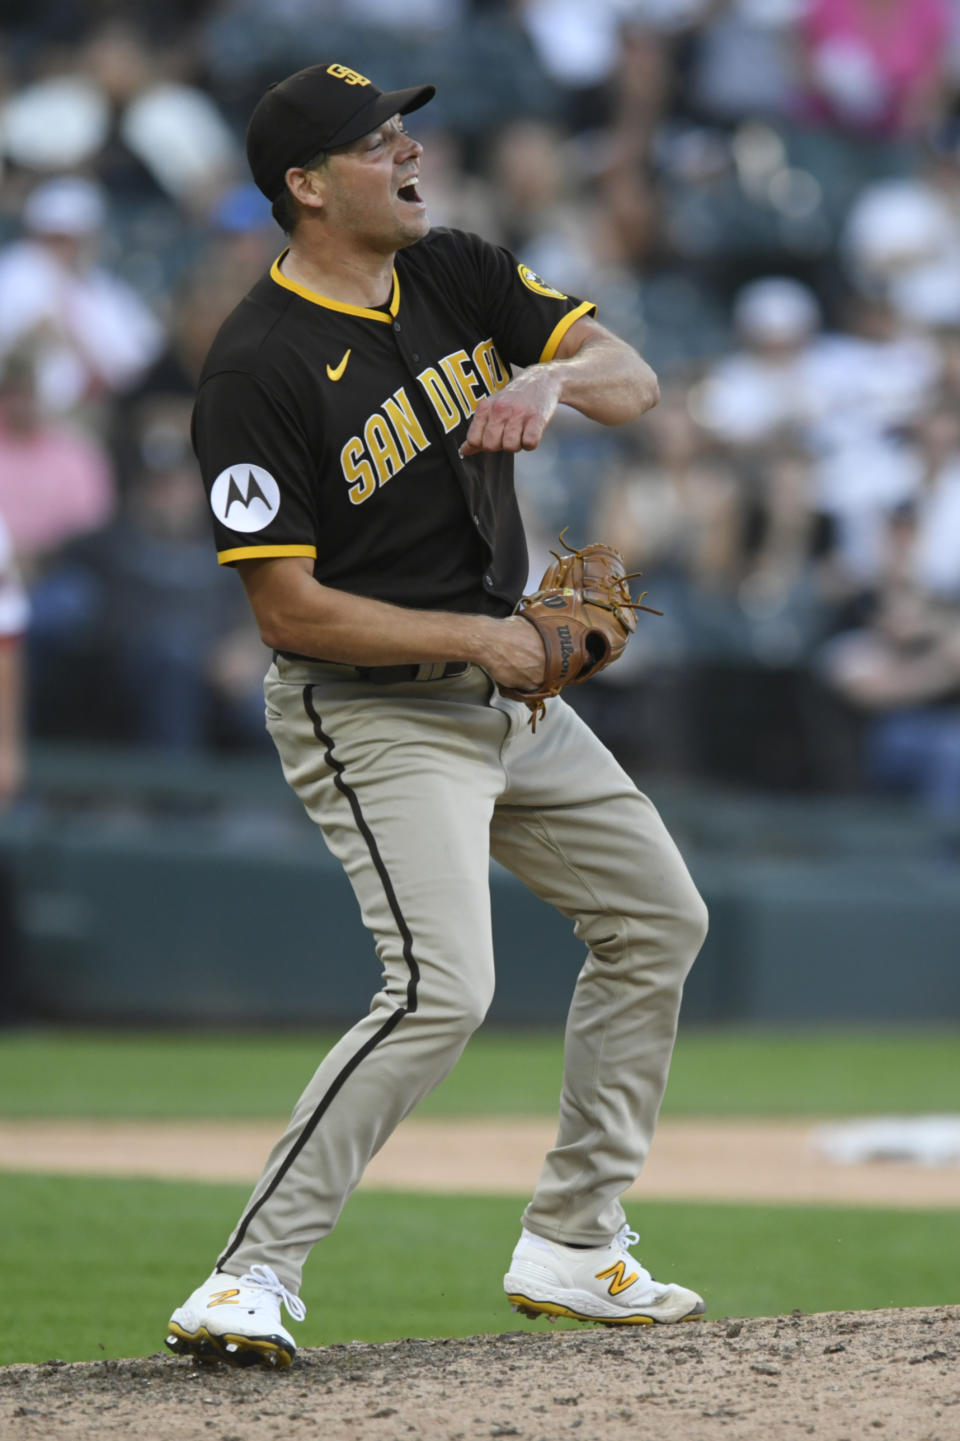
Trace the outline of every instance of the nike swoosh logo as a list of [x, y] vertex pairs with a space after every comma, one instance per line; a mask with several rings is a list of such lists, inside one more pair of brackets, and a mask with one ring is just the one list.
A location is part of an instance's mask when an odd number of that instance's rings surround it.
[[353, 349], [348, 348], [339, 364], [334, 368], [328, 363], [326, 367], [326, 371], [328, 378], [332, 381], [337, 382], [343, 375]]

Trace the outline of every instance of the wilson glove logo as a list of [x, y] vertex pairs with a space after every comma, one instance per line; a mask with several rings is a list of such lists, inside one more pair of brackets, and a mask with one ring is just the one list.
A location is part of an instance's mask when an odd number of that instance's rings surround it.
[[560, 644], [561, 658], [561, 676], [566, 675], [575, 650], [569, 625], [557, 626], [557, 635]]
[[273, 476], [263, 468], [252, 464], [236, 464], [221, 472], [214, 481], [210, 494], [210, 505], [217, 519], [231, 530], [244, 533], [256, 532], [265, 528], [278, 514], [280, 506], [279, 486]]

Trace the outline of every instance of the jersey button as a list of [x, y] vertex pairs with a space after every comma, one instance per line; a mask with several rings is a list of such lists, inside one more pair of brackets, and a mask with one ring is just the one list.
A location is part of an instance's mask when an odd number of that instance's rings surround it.
[[473, 522], [478, 528], [480, 525], [480, 520], [479, 515], [475, 513], [472, 518], [473, 518]]
[[491, 575], [488, 574], [484, 576], [484, 583], [489, 589], [493, 584], [493, 579]]
[[395, 320], [393, 323], [393, 328], [395, 332], [400, 332], [402, 329], [401, 323]]

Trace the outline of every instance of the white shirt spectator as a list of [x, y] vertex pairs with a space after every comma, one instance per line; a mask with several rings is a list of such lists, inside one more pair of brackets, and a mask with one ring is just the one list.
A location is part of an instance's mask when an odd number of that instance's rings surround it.
[[847, 571], [868, 587], [880, 579], [887, 561], [890, 512], [915, 499], [922, 480], [923, 468], [921, 459], [914, 449], [877, 436], [838, 449], [820, 461], [815, 470], [817, 508], [833, 517], [837, 528], [836, 550]]
[[763, 443], [785, 429], [794, 429], [814, 452], [830, 455], [853, 444], [872, 443], [886, 430], [912, 419], [922, 408], [938, 378], [940, 362], [935, 344], [924, 336], [896, 336], [888, 340], [872, 340], [856, 336], [818, 332], [819, 311], [811, 291], [787, 278], [771, 277], [748, 285], [737, 297], [733, 315], [745, 347], [717, 363], [697, 391], [694, 402], [698, 421], [724, 440], [736, 444]]
[[43, 183], [29, 197], [23, 217], [29, 234], [0, 252], [0, 357], [27, 341], [36, 353], [38, 394], [46, 413], [64, 413], [100, 391], [121, 391], [132, 385], [158, 356], [165, 342], [162, 326], [139, 296], [124, 281], [85, 258], [105, 217], [99, 188], [82, 179], [62, 179]]
[[849, 212], [841, 239], [841, 250], [854, 283], [863, 293], [883, 293], [898, 316], [911, 324], [924, 326], [957, 325], [960, 321], [960, 224], [948, 197], [932, 183], [922, 180], [881, 180], [863, 188]]
[[942, 469], [919, 503], [917, 511], [917, 526], [912, 548], [910, 568], [912, 578], [926, 591], [944, 599], [960, 600], [960, 457]]

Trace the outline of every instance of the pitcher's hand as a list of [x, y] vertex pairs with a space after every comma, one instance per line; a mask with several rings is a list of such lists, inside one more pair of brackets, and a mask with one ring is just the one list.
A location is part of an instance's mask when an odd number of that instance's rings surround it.
[[484, 669], [499, 686], [509, 689], [534, 690], [540, 685], [544, 677], [546, 658], [543, 643], [535, 627], [517, 615], [492, 622], [487, 656], [482, 662]]
[[499, 392], [479, 402], [460, 452], [463, 457], [482, 452], [533, 450], [538, 446], [558, 404], [560, 389], [560, 375], [548, 364], [533, 366], [521, 372]]

